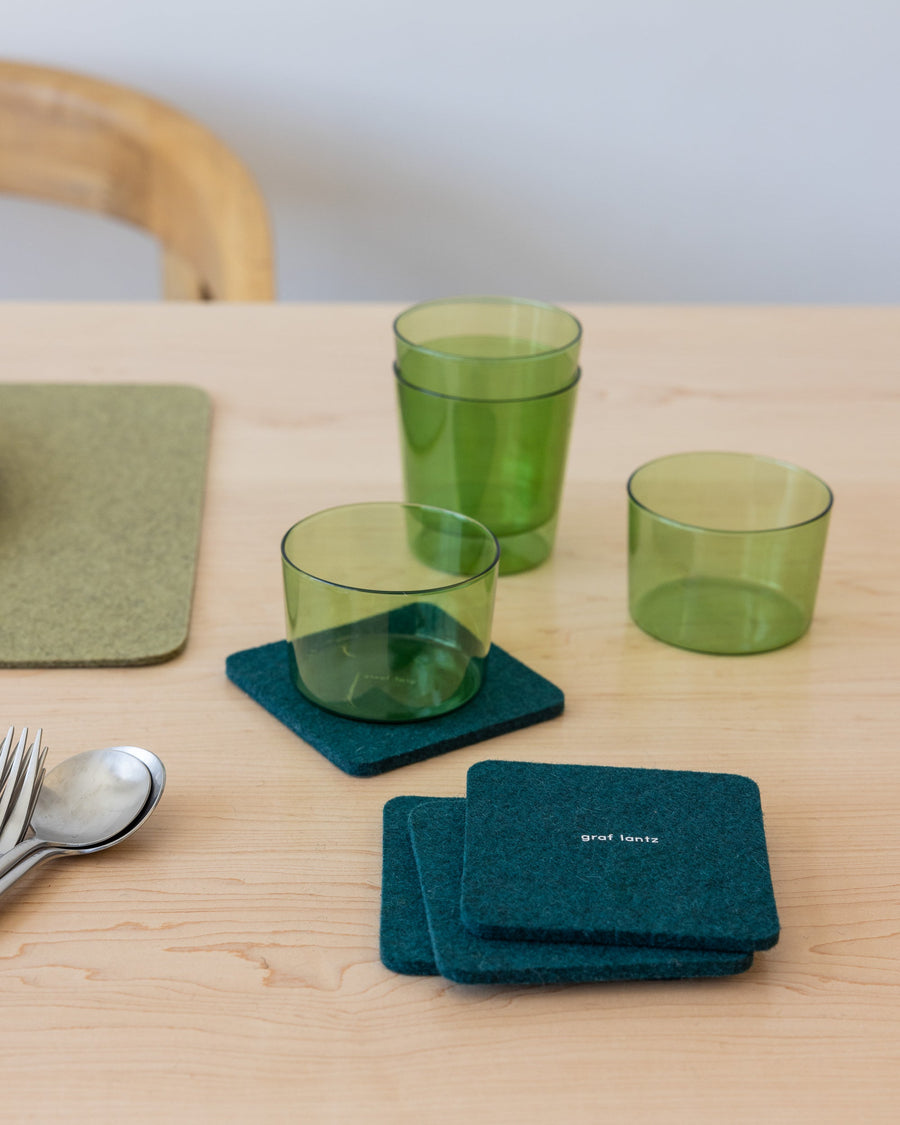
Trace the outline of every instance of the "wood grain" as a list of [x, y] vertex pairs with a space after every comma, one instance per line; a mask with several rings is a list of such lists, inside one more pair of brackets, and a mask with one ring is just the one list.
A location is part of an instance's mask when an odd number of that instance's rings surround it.
[[139, 226], [157, 237], [161, 243], [163, 292], [170, 299], [190, 300], [268, 301], [274, 296], [272, 249], [267, 208], [251, 175], [238, 157], [203, 125], [172, 107], [134, 90], [88, 76], [24, 63], [0, 61], [0, 191], [96, 211]]
[[[125, 742], [147, 745], [166, 761], [170, 781], [157, 813], [140, 833], [116, 850], [39, 867], [0, 901], [3, 1114], [12, 1121], [310, 1122], [672, 1123], [894, 1121], [900, 1093], [900, 847], [897, 731], [900, 727], [900, 596], [898, 592], [900, 453], [900, 314], [897, 310], [583, 307], [585, 367], [556, 554], [544, 568], [500, 581], [494, 638], [567, 691], [567, 712], [555, 721], [368, 780], [343, 776], [225, 680], [225, 655], [281, 636], [279, 536], [299, 516], [334, 503], [402, 494], [390, 367], [392, 306], [0, 306], [0, 350], [7, 380], [185, 382], [208, 388], [214, 403], [211, 461], [191, 638], [184, 654], [169, 664], [140, 669], [0, 670], [0, 693], [9, 723], [42, 723], [52, 762], [87, 748]], [[754, 776], [762, 794], [783, 937], [734, 980], [533, 988], [470, 987], [393, 975], [377, 959], [381, 805], [395, 794], [461, 795], [467, 766], [485, 757], [722, 770]], [[813, 630], [793, 647], [758, 657], [716, 659], [653, 642], [627, 620], [624, 479], [639, 462], [672, 450], [713, 447], [756, 451], [795, 460], [827, 479], [837, 497]]]

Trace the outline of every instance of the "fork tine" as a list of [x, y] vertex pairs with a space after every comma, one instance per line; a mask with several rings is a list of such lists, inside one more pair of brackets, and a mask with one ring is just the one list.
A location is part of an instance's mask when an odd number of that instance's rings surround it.
[[[44, 765], [48, 750], [47, 746], [42, 748], [37, 764], [36, 775], [33, 785], [24, 828], [22, 834], [30, 827], [34, 811], [41, 789], [46, 772]], [[35, 741], [39, 742], [39, 738]]]
[[14, 727], [10, 726], [0, 748], [0, 790], [4, 784], [8, 773], [9, 759], [9, 750], [14, 732]]
[[22, 759], [28, 732], [28, 728], [24, 726], [17, 745], [7, 768], [6, 782], [0, 797], [0, 832], [7, 821], [20, 778]]
[[35, 737], [30, 746], [27, 746], [27, 728], [23, 728], [20, 743], [24, 743], [23, 750], [19, 760], [13, 796], [13, 803], [18, 803], [20, 796], [29, 782], [33, 784], [33, 767], [40, 755], [40, 742], [42, 734], [42, 729], [38, 728]]
[[[8, 731], [0, 748], [0, 805], [2, 805], [2, 799], [9, 775], [9, 768], [10, 762], [9, 755], [9, 751], [15, 728], [11, 726]], [[2, 813], [0, 813], [0, 826], [2, 826]]]
[[[19, 762], [19, 769], [16, 777], [12, 800], [8, 813], [0, 829], [0, 851], [5, 851], [15, 846], [22, 838], [27, 830], [30, 820], [29, 812], [33, 803], [35, 785], [41, 760], [41, 751], [40, 742], [42, 731], [39, 727], [35, 738], [25, 754], [18, 753], [25, 740], [21, 738], [17, 751]], [[22, 734], [27, 735], [27, 727]]]
[[27, 752], [27, 748], [28, 726], [22, 728], [18, 742], [14, 751], [10, 767], [10, 781], [14, 780], [15, 792], [13, 795], [13, 801], [21, 783], [22, 775], [26, 765], [25, 759]]

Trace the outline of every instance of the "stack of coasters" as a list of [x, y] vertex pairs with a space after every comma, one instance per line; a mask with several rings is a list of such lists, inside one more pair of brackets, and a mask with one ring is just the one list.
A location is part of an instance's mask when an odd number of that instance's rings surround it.
[[397, 797], [385, 805], [381, 930], [381, 961], [394, 971], [416, 975], [438, 974], [462, 983], [521, 983], [686, 978], [731, 975], [751, 967], [754, 952], [777, 942], [779, 927], [769, 870], [758, 789], [748, 777], [699, 772], [487, 761], [469, 769], [466, 798]]
[[419, 722], [387, 723], [366, 722], [325, 711], [302, 696], [292, 683], [289, 672], [287, 641], [278, 641], [229, 655], [226, 661], [226, 674], [230, 680], [339, 769], [352, 776], [369, 777], [554, 718], [564, 711], [563, 691], [494, 643], [485, 662], [485, 680], [479, 692], [465, 705], [444, 715]]

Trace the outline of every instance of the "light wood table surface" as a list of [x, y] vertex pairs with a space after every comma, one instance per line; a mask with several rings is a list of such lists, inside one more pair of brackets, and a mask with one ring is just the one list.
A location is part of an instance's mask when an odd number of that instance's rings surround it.
[[[11, 1122], [554, 1123], [892, 1122], [900, 1110], [900, 310], [572, 307], [584, 322], [583, 376], [556, 553], [544, 568], [500, 580], [494, 640], [563, 688], [568, 705], [560, 719], [371, 779], [345, 777], [225, 679], [225, 655], [282, 636], [279, 536], [297, 517], [337, 503], [402, 496], [391, 368], [393, 306], [0, 306], [0, 360], [4, 381], [183, 382], [207, 387], [215, 401], [209, 479], [190, 641], [180, 658], [148, 669], [0, 670], [1, 722], [42, 724], [53, 762], [86, 749], [130, 742], [156, 751], [168, 768], [168, 788], [150, 823], [118, 849], [36, 868], [0, 900], [0, 1117]], [[463, 795], [466, 768], [484, 757], [738, 772], [760, 784], [783, 936], [745, 975], [722, 980], [540, 987], [475, 987], [391, 974], [378, 961], [381, 808], [395, 794]], [[632, 468], [658, 454], [696, 448], [752, 450], [797, 462], [825, 478], [837, 494], [814, 625], [803, 640], [779, 652], [744, 659], [695, 655], [652, 641], [629, 622], [626, 606], [625, 481]]]

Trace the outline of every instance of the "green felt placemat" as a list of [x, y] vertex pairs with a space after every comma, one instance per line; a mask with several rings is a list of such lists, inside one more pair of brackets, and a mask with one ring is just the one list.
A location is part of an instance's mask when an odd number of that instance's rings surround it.
[[187, 386], [0, 384], [0, 667], [129, 665], [155, 663], [177, 655], [187, 640], [204, 492], [210, 410], [207, 393]]

